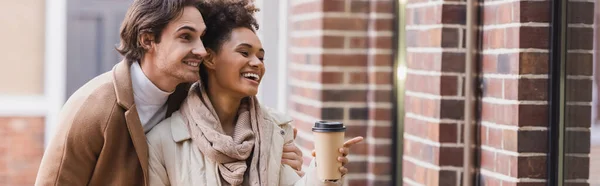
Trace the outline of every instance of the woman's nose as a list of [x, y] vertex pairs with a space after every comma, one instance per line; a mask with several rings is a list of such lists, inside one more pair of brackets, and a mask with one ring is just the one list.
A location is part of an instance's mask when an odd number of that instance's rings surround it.
[[262, 62], [258, 57], [254, 57], [250, 62], [249, 65], [253, 67], [260, 67], [264, 66], [263, 60]]

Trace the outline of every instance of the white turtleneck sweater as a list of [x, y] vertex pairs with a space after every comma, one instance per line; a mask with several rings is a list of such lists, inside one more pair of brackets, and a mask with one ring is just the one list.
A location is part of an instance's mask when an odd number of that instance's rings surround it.
[[153, 127], [165, 118], [167, 110], [167, 106], [166, 102], [169, 95], [173, 92], [165, 92], [161, 90], [153, 83], [147, 77], [142, 70], [140, 65], [138, 62], [134, 62], [131, 66], [130, 71], [132, 81], [132, 85], [134, 97], [134, 102], [136, 106], [139, 117], [145, 133], [149, 132]]

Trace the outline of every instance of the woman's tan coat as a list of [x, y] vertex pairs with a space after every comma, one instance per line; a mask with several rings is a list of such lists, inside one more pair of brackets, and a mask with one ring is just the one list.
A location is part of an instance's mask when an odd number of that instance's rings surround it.
[[[149, 185], [154, 186], [170, 185], [177, 186], [206, 185], [215, 186], [220, 186], [222, 185], [219, 173], [217, 169], [217, 163], [205, 157], [193, 143], [186, 124], [182, 118], [182, 114], [177, 111], [169, 118], [158, 124], [147, 136], [149, 151]], [[266, 124], [270, 124], [275, 125], [272, 135], [272, 141], [263, 142], [259, 145], [270, 145], [271, 151], [268, 158], [268, 186], [295, 186], [342, 185], [342, 183], [325, 183], [318, 181], [313, 162], [306, 171], [306, 175], [301, 179], [291, 166], [281, 164], [282, 154], [284, 144], [293, 142], [293, 127], [290, 125], [291, 119], [270, 109], [263, 109]]]

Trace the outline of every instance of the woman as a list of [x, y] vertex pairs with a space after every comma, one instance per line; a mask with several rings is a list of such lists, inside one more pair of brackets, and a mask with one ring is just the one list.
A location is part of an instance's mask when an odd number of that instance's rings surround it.
[[[209, 54], [200, 65], [200, 81], [193, 85], [180, 110], [159, 124], [147, 135], [149, 147], [149, 185], [250, 185], [254, 186], [291, 185], [342, 185], [341, 181], [335, 182], [325, 182], [317, 179], [313, 163], [302, 178], [289, 166], [281, 163], [283, 144], [293, 143], [293, 130], [287, 117], [268, 109], [262, 108], [255, 97], [265, 71], [263, 60], [265, 53], [255, 31], [259, 27], [252, 14], [258, 9], [245, 0], [221, 1], [207, 1], [199, 7], [208, 28], [202, 39]], [[362, 141], [362, 136], [348, 141], [340, 151], [343, 155], [337, 159], [344, 165], [348, 162], [346, 156], [351, 145]], [[184, 32], [180, 37], [182, 42], [191, 39]], [[343, 166], [339, 168], [342, 174], [347, 173], [347, 169]]]

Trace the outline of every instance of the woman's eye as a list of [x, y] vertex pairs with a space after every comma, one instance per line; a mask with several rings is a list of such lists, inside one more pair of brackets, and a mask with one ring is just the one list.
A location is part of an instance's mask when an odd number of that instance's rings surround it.
[[239, 53], [243, 55], [241, 56], [248, 57], [249, 53], [247, 52], [240, 52]]

